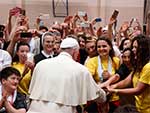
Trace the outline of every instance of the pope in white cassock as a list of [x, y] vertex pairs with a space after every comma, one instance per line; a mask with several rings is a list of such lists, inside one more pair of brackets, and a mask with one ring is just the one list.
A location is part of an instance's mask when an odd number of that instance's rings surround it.
[[79, 105], [86, 104], [88, 100], [89, 101], [91, 100], [95, 100], [99, 102], [104, 102], [106, 99], [106, 95], [104, 91], [96, 84], [87, 68], [75, 61], [76, 60], [79, 53], [79, 46], [77, 41], [73, 38], [68, 36], [62, 42], [60, 46], [60, 47], [62, 51], [57, 57], [49, 59], [44, 60], [38, 63], [35, 68], [33, 72], [32, 78], [29, 90], [31, 102], [29, 109], [27, 113], [76, 113], [76, 106]]

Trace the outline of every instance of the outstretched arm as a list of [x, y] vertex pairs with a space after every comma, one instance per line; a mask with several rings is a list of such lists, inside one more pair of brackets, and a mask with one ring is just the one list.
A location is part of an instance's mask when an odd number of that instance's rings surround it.
[[111, 92], [115, 92], [120, 94], [124, 94], [137, 95], [141, 94], [148, 86], [148, 85], [141, 82], [138, 82], [137, 86], [133, 88], [117, 89], [109, 89], [109, 88], [107, 89]]
[[129, 74], [131, 75], [129, 75], [123, 80], [117, 83], [110, 86], [110, 88], [124, 88], [131, 85], [132, 81], [132, 73]]

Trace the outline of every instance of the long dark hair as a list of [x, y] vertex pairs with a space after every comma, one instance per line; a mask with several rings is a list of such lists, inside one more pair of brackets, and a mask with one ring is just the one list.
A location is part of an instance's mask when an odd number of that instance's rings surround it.
[[16, 53], [17, 51], [18, 53], [18, 51], [21, 45], [22, 46], [28, 46], [30, 50], [30, 45], [28, 43], [22, 42], [18, 42], [20, 43], [17, 43], [16, 51], [14, 56], [12, 60], [12, 64], [14, 62], [19, 62], [19, 57]]
[[132, 58], [131, 62], [133, 66], [134, 70], [134, 72], [141, 72], [141, 71], [145, 64], [149, 62], [150, 58], [150, 49], [149, 45], [150, 43], [150, 39], [148, 38], [144, 35], [141, 34], [137, 36], [133, 39], [131, 46], [132, 49], [133, 47], [134, 40], [135, 41], [137, 41], [138, 45], [136, 55], [136, 60], [134, 55], [134, 58]]
[[124, 47], [123, 49], [124, 42], [127, 40], [131, 40], [128, 38], [126, 38], [122, 40], [120, 46], [119, 45], [119, 50], [123, 51]]
[[122, 52], [123, 55], [126, 51], [130, 51], [130, 61], [131, 63], [132, 61], [131, 57], [132, 58], [134, 58], [135, 57], [133, 52], [131, 48], [125, 48]]
[[[109, 55], [116, 68], [116, 64], [115, 61], [113, 60], [113, 57], [115, 57], [115, 52], [114, 52], [113, 46], [111, 40], [106, 35], [102, 35], [102, 36], [98, 37], [98, 39], [96, 40], [96, 48], [97, 48], [97, 43], [98, 43], [98, 41], [103, 40], [106, 41], [108, 44], [110, 46], [111, 50], [109, 51]], [[96, 49], [96, 50], [98, 50]], [[97, 53], [98, 53], [98, 52]]]
[[98, 41], [103, 40], [107, 42], [111, 49], [109, 52], [109, 56], [110, 56], [112, 60], [113, 58], [115, 55], [115, 54], [111, 40], [104, 35], [103, 35], [99, 37], [98, 38], [96, 41], [96, 47], [97, 49], [97, 45]]

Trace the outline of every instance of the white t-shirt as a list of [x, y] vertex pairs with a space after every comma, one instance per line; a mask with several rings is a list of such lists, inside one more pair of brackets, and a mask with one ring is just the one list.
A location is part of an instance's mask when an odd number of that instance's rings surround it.
[[0, 71], [4, 68], [10, 66], [11, 66], [12, 59], [10, 55], [7, 51], [0, 49]]

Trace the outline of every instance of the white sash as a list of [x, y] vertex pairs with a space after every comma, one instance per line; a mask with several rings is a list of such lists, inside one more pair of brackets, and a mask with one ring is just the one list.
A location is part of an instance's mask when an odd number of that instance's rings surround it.
[[[98, 56], [98, 73], [101, 81], [103, 81], [103, 75], [102, 74], [104, 70], [103, 71], [103, 66], [102, 65], [100, 56]], [[110, 57], [109, 56], [108, 63], [108, 68], [107, 69], [109, 73], [112, 73], [112, 61]]]

